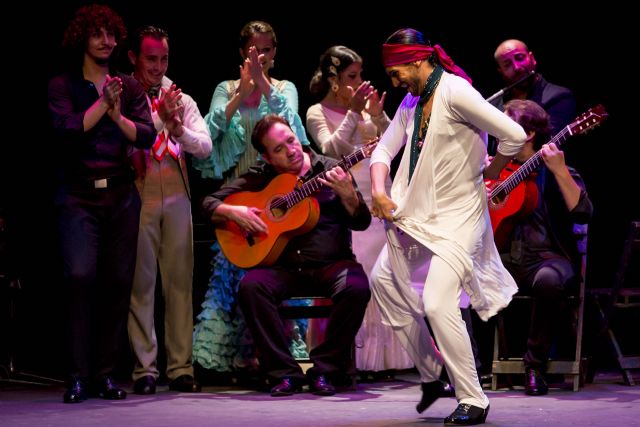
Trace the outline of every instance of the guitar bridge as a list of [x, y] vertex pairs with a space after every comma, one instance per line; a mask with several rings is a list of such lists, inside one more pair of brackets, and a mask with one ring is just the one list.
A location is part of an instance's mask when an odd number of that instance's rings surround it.
[[245, 239], [246, 237], [247, 242], [250, 247], [255, 245], [255, 241], [252, 234], [246, 234]]

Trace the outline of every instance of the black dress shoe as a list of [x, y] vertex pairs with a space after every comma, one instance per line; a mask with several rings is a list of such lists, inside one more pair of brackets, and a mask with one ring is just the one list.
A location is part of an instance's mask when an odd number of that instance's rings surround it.
[[453, 413], [444, 419], [444, 425], [474, 425], [484, 423], [489, 411], [489, 406], [484, 409], [468, 404], [459, 404]]
[[127, 393], [123, 390], [118, 387], [117, 386], [111, 377], [105, 377], [100, 379], [95, 382], [93, 391], [96, 396], [103, 399], [112, 400], [121, 400], [126, 399]]
[[169, 385], [169, 389], [173, 391], [185, 392], [196, 393], [201, 391], [201, 385], [195, 380], [193, 376], [185, 374], [178, 377], [171, 381]]
[[302, 392], [302, 386], [300, 382], [288, 377], [285, 377], [281, 379], [280, 383], [273, 387], [270, 392], [271, 396], [275, 397], [290, 396], [297, 392]]
[[156, 380], [154, 376], [150, 375], [146, 375], [137, 379], [134, 383], [133, 392], [140, 395], [148, 395], [156, 393]]
[[453, 386], [447, 382], [443, 382], [442, 387], [442, 389], [440, 393], [440, 397], [455, 397], [455, 390]]
[[81, 380], [77, 379], [72, 379], [68, 388], [63, 395], [63, 399], [64, 403], [78, 403], [87, 399], [87, 386], [85, 382]]
[[417, 413], [422, 413], [440, 397], [455, 397], [455, 390], [449, 383], [439, 380], [429, 382], [421, 383], [422, 395], [420, 402], [416, 406]]
[[319, 375], [310, 381], [309, 388], [312, 394], [322, 396], [331, 396], [335, 394], [335, 388], [327, 378], [323, 375]]
[[525, 394], [533, 396], [547, 395], [548, 391], [548, 387], [546, 382], [544, 378], [540, 372], [536, 369], [530, 368], [526, 368], [525, 375]]

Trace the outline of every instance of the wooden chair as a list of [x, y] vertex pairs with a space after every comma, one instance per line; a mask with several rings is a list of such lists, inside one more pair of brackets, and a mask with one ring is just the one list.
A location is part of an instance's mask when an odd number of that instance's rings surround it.
[[633, 309], [640, 309], [640, 221], [631, 221], [628, 237], [625, 243], [618, 270], [612, 288], [598, 288], [588, 290], [594, 298], [602, 323], [600, 337], [607, 336], [614, 352], [617, 364], [627, 385], [635, 385], [631, 370], [640, 369], [640, 355], [629, 354], [622, 343], [620, 329], [617, 334], [614, 329], [629, 325], [624, 322], [616, 322], [618, 316], [624, 313], [628, 313]]
[[[571, 378], [573, 391], [578, 391], [581, 384], [585, 361], [582, 357], [582, 343], [584, 312], [586, 266], [587, 252], [587, 225], [575, 224], [574, 231], [578, 244], [579, 253], [581, 257], [580, 270], [580, 281], [577, 293], [568, 297], [569, 301], [575, 308], [575, 312], [573, 328], [575, 332], [575, 352], [571, 360], [562, 360], [550, 359], [547, 365], [546, 374], [562, 374]], [[496, 317], [496, 322], [492, 368], [492, 378], [491, 389], [496, 391], [498, 384], [498, 375], [525, 374], [525, 367], [522, 357], [510, 357], [505, 330], [505, 312], [500, 312]], [[515, 294], [511, 304], [532, 303], [533, 296]], [[509, 386], [511, 382], [509, 377]]]

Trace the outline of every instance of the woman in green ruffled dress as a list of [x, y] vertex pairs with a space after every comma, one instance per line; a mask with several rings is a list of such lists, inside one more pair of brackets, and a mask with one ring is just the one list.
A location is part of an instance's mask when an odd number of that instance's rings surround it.
[[[240, 32], [239, 49], [243, 62], [239, 67], [240, 79], [222, 81], [215, 89], [208, 114], [204, 118], [212, 138], [213, 146], [211, 155], [205, 159], [193, 159], [193, 166], [206, 178], [228, 181], [244, 173], [260, 161], [258, 154], [251, 144], [250, 139], [255, 123], [267, 114], [274, 113], [286, 118], [303, 145], [309, 145], [302, 122], [298, 114], [298, 94], [293, 82], [271, 78], [269, 73], [274, 64], [277, 42], [274, 30], [267, 22], [253, 21], [246, 24]], [[193, 360], [203, 367], [221, 372], [253, 367], [252, 341], [245, 327], [244, 320], [237, 306], [237, 285], [245, 271], [229, 263], [222, 253], [218, 244], [214, 242], [213, 249], [212, 272], [210, 282], [194, 332]]]

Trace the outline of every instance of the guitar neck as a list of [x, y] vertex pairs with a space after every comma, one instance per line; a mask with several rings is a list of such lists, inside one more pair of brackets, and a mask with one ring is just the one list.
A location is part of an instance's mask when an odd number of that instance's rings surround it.
[[[534, 171], [537, 169], [542, 162], [541, 150], [539, 150], [519, 167], [516, 171], [498, 185], [492, 189], [489, 198], [493, 198], [503, 192], [507, 194], [511, 191]], [[566, 126], [548, 142], [560, 147], [571, 135], [571, 130], [569, 126]]]
[[[299, 187], [274, 201], [273, 205], [281, 206], [284, 203], [287, 209], [292, 207], [323, 187], [323, 185], [319, 179], [326, 179], [326, 172], [322, 172], [304, 183]], [[364, 147], [363, 147], [343, 157], [341, 161], [338, 164], [342, 169], [347, 170], [357, 163], [367, 157], [367, 155]]]

